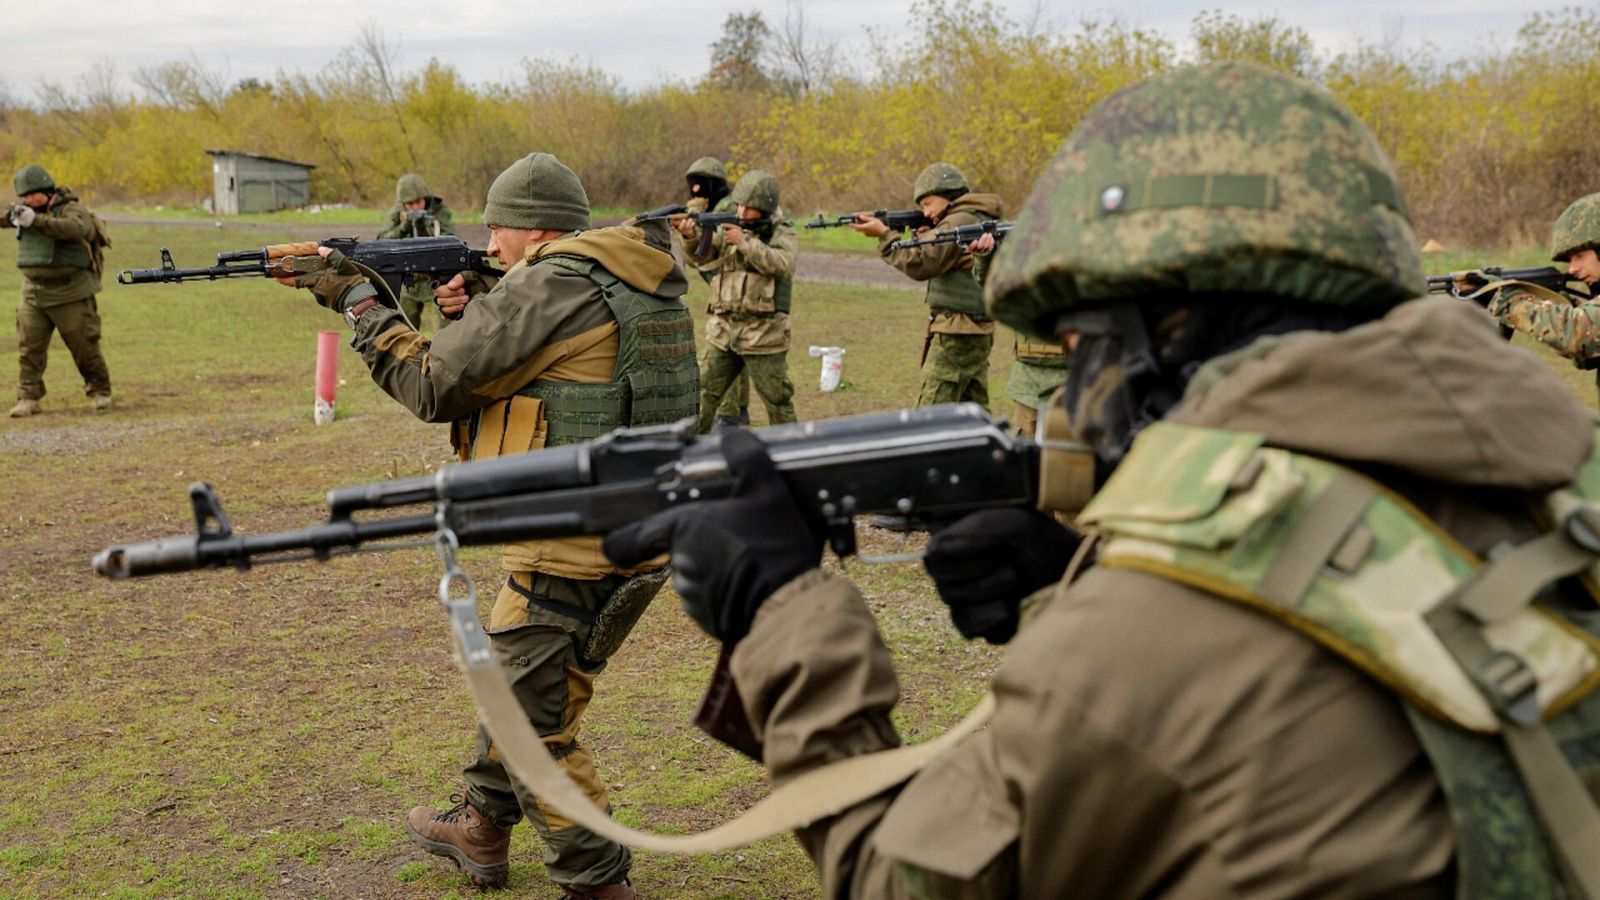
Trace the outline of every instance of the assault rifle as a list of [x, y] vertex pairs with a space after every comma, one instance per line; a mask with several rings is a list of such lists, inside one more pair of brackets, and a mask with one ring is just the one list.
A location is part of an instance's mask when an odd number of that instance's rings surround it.
[[501, 271], [486, 253], [469, 248], [459, 237], [449, 236], [362, 241], [354, 237], [283, 244], [219, 253], [215, 267], [177, 268], [167, 247], [161, 249], [161, 267], [152, 269], [124, 270], [118, 274], [118, 283], [128, 285], [222, 279], [240, 277], [273, 277], [322, 272], [327, 262], [316, 252], [319, 246], [336, 249], [387, 287], [392, 301], [397, 298], [402, 284], [411, 284], [422, 278], [435, 283], [461, 272], [477, 272], [499, 276]]
[[827, 219], [819, 212], [815, 220], [805, 223], [805, 227], [809, 229], [841, 227], [858, 223], [862, 215], [872, 216], [884, 222], [892, 232], [901, 232], [931, 226], [935, 224], [918, 209], [908, 210], [887, 210], [881, 209], [866, 213], [858, 213]]
[[[1572, 295], [1568, 285], [1572, 278], [1568, 273], [1553, 267], [1542, 267], [1511, 269], [1495, 266], [1478, 269], [1461, 271], [1427, 277], [1428, 293], [1444, 293], [1456, 298], [1479, 300], [1478, 293], [1484, 286], [1497, 281], [1512, 280], [1530, 283], [1565, 294]], [[1480, 305], [1486, 305], [1488, 301], [1487, 297], [1481, 299]]]
[[956, 243], [964, 247], [986, 234], [994, 235], [997, 246], [1015, 226], [1012, 221], [988, 220], [979, 223], [957, 226], [953, 228], [939, 230], [916, 237], [891, 242], [889, 249], [896, 250], [950, 243]]
[[[1445, 294], [1452, 297], [1471, 301], [1487, 309], [1496, 292], [1482, 290], [1486, 286], [1499, 281], [1518, 281], [1532, 284], [1561, 294], [1573, 302], [1580, 302], [1588, 298], [1574, 293], [1568, 285], [1572, 278], [1568, 273], [1553, 267], [1539, 267], [1514, 269], [1492, 266], [1479, 269], [1453, 272], [1441, 275], [1426, 276], [1429, 294]], [[1499, 328], [1503, 337], [1509, 341], [1515, 333], [1514, 329], [1500, 323]]]
[[[95, 573], [114, 579], [227, 567], [243, 570], [262, 564], [416, 546], [398, 538], [447, 535], [453, 547], [604, 533], [669, 507], [725, 497], [734, 489], [717, 436], [695, 437], [693, 419], [674, 424], [618, 430], [593, 441], [493, 459], [445, 466], [435, 474], [335, 489], [328, 494], [329, 520], [300, 530], [237, 536], [210, 483], [195, 483], [188, 488], [196, 524], [195, 534], [106, 548], [92, 560]], [[757, 430], [794, 493], [827, 523], [829, 544], [840, 558], [856, 553], [853, 517], [880, 513], [949, 517], [980, 508], [1033, 505], [1038, 494], [1038, 447], [1014, 436], [978, 404], [964, 403], [768, 427]], [[355, 514], [409, 509], [405, 514], [359, 519]]]
[[721, 212], [707, 211], [689, 212], [681, 203], [650, 211], [634, 217], [633, 222], [668, 220], [686, 217], [698, 224], [701, 232], [696, 248], [696, 255], [703, 258], [709, 256], [715, 234], [724, 225], [736, 225], [747, 230], [759, 230], [771, 226], [774, 222], [769, 216], [751, 220], [742, 219], [735, 210]]

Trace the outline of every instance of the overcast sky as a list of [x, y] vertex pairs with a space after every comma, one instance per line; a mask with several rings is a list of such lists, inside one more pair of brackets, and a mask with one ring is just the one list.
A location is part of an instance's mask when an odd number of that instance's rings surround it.
[[[131, 73], [140, 66], [193, 58], [233, 82], [249, 77], [269, 81], [280, 68], [314, 72], [353, 42], [362, 23], [374, 20], [397, 46], [399, 69], [410, 70], [437, 56], [474, 83], [518, 80], [522, 58], [577, 59], [594, 64], [635, 89], [670, 80], [692, 81], [707, 71], [708, 48], [729, 12], [761, 9], [770, 23], [784, 19], [784, 3], [723, 0], [530, 0], [515, 4], [496, 0], [349, 0], [337, 3], [289, 0], [251, 5], [213, 0], [0, 0], [0, 17], [10, 38], [0, 54], [0, 84], [14, 100], [31, 101], [42, 78], [73, 86], [94, 63], [110, 61], [131, 91]], [[1513, 33], [1532, 11], [1558, 9], [1564, 4], [1516, 0], [1345, 0], [1341, 3], [1221, 2], [1217, 0], [1130, 0], [1115, 5], [1048, 0], [995, 0], [1014, 20], [1040, 15], [1051, 27], [1070, 31], [1079, 19], [1119, 17], [1130, 24], [1157, 30], [1182, 45], [1195, 14], [1215, 7], [1249, 18], [1272, 14], [1309, 32], [1321, 52], [1343, 50], [1363, 41], [1397, 40], [1402, 47], [1429, 43], [1450, 56], [1490, 47], [1491, 38]], [[867, 27], [891, 40], [911, 33], [910, 0], [807, 0], [803, 4], [808, 32], [848, 47], [864, 47]]]

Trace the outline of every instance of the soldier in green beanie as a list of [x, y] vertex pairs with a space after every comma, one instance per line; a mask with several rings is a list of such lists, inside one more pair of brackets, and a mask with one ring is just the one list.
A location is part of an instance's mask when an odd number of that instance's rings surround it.
[[797, 421], [793, 401], [794, 387], [787, 371], [786, 356], [790, 341], [789, 316], [798, 240], [793, 224], [784, 218], [779, 203], [780, 187], [775, 175], [754, 169], [740, 178], [729, 197], [742, 219], [751, 223], [767, 217], [771, 224], [757, 228], [722, 226], [705, 258], [697, 254], [699, 226], [688, 218], [676, 222], [691, 265], [713, 272], [701, 374], [700, 432], [710, 432], [720, 407], [741, 371], [748, 371], [756, 392], [762, 398], [770, 425]]
[[[396, 203], [389, 213], [387, 226], [378, 233], [378, 239], [397, 239], [455, 234], [452, 212], [440, 197], [434, 195], [424, 179], [417, 173], [408, 173], [398, 179], [396, 187]], [[433, 305], [433, 285], [419, 281], [404, 285], [399, 300], [401, 309], [420, 330], [426, 309]], [[440, 319], [440, 328], [448, 320]]]
[[[980, 286], [974, 281], [972, 252], [955, 243], [891, 250], [891, 245], [903, 235], [892, 232], [884, 222], [863, 212], [850, 227], [858, 232], [878, 239], [880, 256], [889, 264], [915, 280], [928, 282], [924, 300], [930, 306], [922, 364], [923, 374], [916, 405], [971, 401], [987, 407], [989, 355], [993, 345], [995, 326], [982, 307]], [[914, 202], [939, 230], [1003, 217], [1003, 206], [998, 195], [972, 192], [964, 174], [954, 166], [943, 162], [928, 165], [914, 180]]]
[[113, 402], [109, 371], [100, 346], [101, 322], [95, 297], [101, 289], [104, 247], [111, 246], [102, 222], [69, 189], [58, 186], [42, 166], [30, 165], [15, 173], [14, 187], [20, 201], [9, 209], [9, 224], [17, 230], [17, 264], [23, 275], [22, 297], [17, 313], [20, 374], [17, 404], [9, 412], [10, 417], [26, 417], [39, 413], [45, 390], [44, 377], [51, 334], [58, 331], [71, 354], [96, 412], [111, 409]]
[[[573, 171], [548, 154], [535, 153], [515, 162], [494, 180], [483, 213], [491, 235], [488, 249], [506, 269], [492, 286], [459, 274], [433, 292], [442, 311], [462, 316], [427, 340], [340, 255], [329, 254], [331, 273], [284, 280], [312, 290], [320, 303], [343, 313], [354, 329], [353, 343], [381, 388], [423, 421], [451, 424], [452, 441], [461, 460], [482, 460], [590, 440], [619, 427], [667, 423], [695, 415], [698, 390], [692, 319], [682, 300], [688, 281], [670, 253], [671, 236], [664, 222], [591, 230], [588, 197]], [[507, 577], [484, 626], [515, 694], [553, 755], [599, 806], [607, 807], [607, 792], [578, 731], [599, 673], [667, 576], [661, 559], [618, 568], [601, 556], [597, 537], [520, 542], [502, 548], [501, 563]], [[544, 871], [568, 896], [627, 900], [635, 895], [628, 883], [630, 851], [571, 822], [524, 790], [506, 771], [488, 733], [479, 728], [475, 758], [462, 772], [467, 785], [459, 802], [444, 811], [418, 806], [407, 814], [405, 826], [421, 848], [454, 861], [480, 886], [500, 886], [507, 878], [511, 828], [527, 818], [544, 839]]]
[[1562, 213], [1553, 227], [1550, 253], [1553, 260], [1564, 265], [1573, 280], [1582, 282], [1588, 292], [1589, 302], [1577, 302], [1534, 285], [1514, 282], [1500, 288], [1487, 308], [1501, 323], [1531, 336], [1568, 358], [1580, 369], [1595, 369], [1600, 388], [1600, 303], [1594, 300], [1600, 295], [1600, 261], [1600, 192], [1579, 198]]

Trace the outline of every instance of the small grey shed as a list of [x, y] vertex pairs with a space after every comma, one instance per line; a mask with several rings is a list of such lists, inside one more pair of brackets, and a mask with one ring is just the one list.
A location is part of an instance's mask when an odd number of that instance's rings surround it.
[[213, 210], [218, 216], [265, 212], [308, 205], [310, 196], [310, 170], [316, 166], [247, 152], [207, 149], [207, 153], [213, 158]]

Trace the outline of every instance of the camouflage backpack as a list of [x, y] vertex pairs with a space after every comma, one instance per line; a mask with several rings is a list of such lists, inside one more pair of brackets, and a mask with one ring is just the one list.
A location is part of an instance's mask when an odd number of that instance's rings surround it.
[[1397, 692], [1445, 791], [1456, 827], [1458, 880], [1463, 897], [1600, 897], [1600, 810], [1589, 786], [1600, 780], [1600, 614], [1560, 612], [1533, 601], [1548, 583], [1579, 576], [1592, 594], [1600, 571], [1600, 451], [1591, 456], [1572, 485], [1547, 497], [1537, 514], [1555, 528], [1484, 563], [1394, 492], [1337, 464], [1265, 445], [1261, 434], [1215, 430], [1162, 421], [1144, 430], [1116, 471], [1081, 514], [1080, 523], [1102, 533], [1099, 565], [1147, 572], [1261, 611], [1301, 632]]

